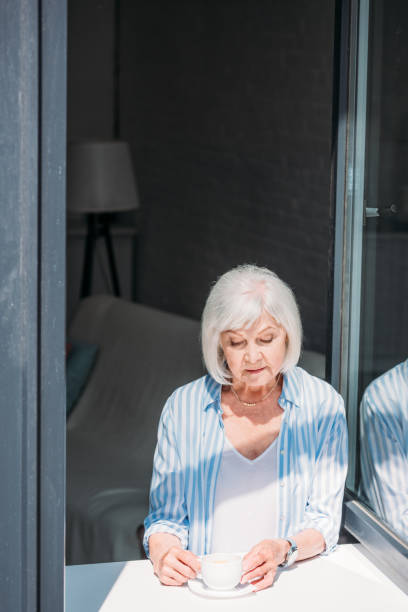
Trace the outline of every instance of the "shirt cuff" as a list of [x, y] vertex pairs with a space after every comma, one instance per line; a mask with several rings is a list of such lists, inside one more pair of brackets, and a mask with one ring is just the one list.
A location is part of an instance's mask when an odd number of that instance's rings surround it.
[[339, 533], [338, 532], [334, 533], [332, 528], [328, 525], [320, 524], [325, 522], [323, 521], [317, 521], [309, 520], [302, 525], [302, 529], [313, 529], [319, 532], [323, 536], [325, 543], [325, 549], [319, 554], [324, 556], [329, 554], [334, 551], [337, 545]]
[[156, 533], [166, 533], [177, 536], [180, 539], [182, 548], [187, 550], [188, 542], [188, 530], [182, 526], [166, 521], [159, 521], [152, 524], [145, 532], [143, 540], [143, 544], [147, 557], [150, 558], [149, 553], [149, 548], [148, 541], [150, 536]]

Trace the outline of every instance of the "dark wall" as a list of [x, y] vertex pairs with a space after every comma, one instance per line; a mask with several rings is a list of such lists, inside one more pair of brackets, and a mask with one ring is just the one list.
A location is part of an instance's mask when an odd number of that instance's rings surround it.
[[144, 210], [139, 276], [139, 297], [150, 305], [199, 318], [210, 285], [220, 274], [239, 263], [251, 262], [270, 267], [292, 286], [300, 304], [305, 330], [305, 346], [310, 349], [325, 350], [329, 235], [329, 197], [334, 1], [227, 0], [147, 1], [121, 0], [121, 50], [120, 113], [121, 137], [131, 142]]
[[[120, 26], [117, 31], [120, 53], [119, 91], [114, 90], [115, 0], [69, 0], [69, 32], [68, 137], [113, 137], [115, 121], [120, 127], [120, 137], [131, 143], [143, 209], [137, 282], [139, 299], [148, 304], [199, 319], [209, 286], [220, 274], [239, 263], [252, 262], [272, 268], [293, 287], [300, 304], [305, 330], [305, 347], [325, 351], [329, 236], [329, 196], [334, 0], [244, 0], [119, 0]], [[71, 286], [79, 284], [81, 256], [70, 266]], [[120, 99], [119, 116], [115, 116], [115, 92]], [[125, 278], [130, 275], [131, 257], [126, 270], [120, 270]], [[78, 297], [71, 299], [70, 313]]]
[[[117, 94], [115, 72], [115, 26], [116, 4], [115, 0], [68, 0], [68, 109], [67, 136], [68, 140], [86, 139], [110, 139], [114, 137], [117, 123], [116, 104]], [[66, 268], [67, 286], [67, 321], [68, 327], [75, 313], [79, 301], [86, 232], [85, 216], [73, 215], [67, 217], [67, 264]], [[124, 298], [131, 299], [133, 282], [133, 236], [134, 228], [131, 223], [131, 215], [124, 215], [124, 219], [119, 219], [121, 227], [113, 227], [113, 243], [118, 270], [121, 293]], [[96, 246], [93, 270], [92, 293], [111, 293], [112, 289], [105, 246], [101, 239]]]
[[85, 138], [92, 139], [112, 138], [114, 123], [114, 38], [115, 0], [68, 0], [68, 63], [67, 120], [67, 139], [72, 140]]

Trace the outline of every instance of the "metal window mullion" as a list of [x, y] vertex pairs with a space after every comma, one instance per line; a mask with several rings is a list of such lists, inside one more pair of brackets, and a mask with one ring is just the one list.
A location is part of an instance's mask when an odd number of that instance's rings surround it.
[[369, 0], [360, 0], [358, 24], [357, 73], [356, 105], [355, 118], [355, 141], [353, 166], [348, 174], [353, 179], [350, 186], [351, 206], [350, 215], [352, 223], [350, 241], [350, 299], [348, 339], [348, 387], [347, 400], [350, 443], [349, 468], [347, 485], [355, 489], [356, 484], [358, 420], [358, 387], [359, 377], [360, 331], [361, 293], [363, 236], [365, 168], [366, 119], [367, 105], [367, 90], [369, 15], [370, 4]]
[[40, 68], [41, 72], [40, 93], [40, 134], [39, 149], [40, 191], [39, 196], [40, 224], [39, 269], [40, 273], [39, 304], [40, 359], [39, 382], [40, 402], [39, 421], [39, 500], [40, 518], [39, 541], [39, 568], [40, 576], [38, 609], [42, 612], [62, 612], [64, 607], [65, 465], [65, 424], [66, 420], [65, 361], [65, 207], [66, 109], [66, 43], [67, 13], [66, 0], [41, 0], [39, 20], [41, 36]]
[[355, 129], [357, 73], [357, 65], [359, 0], [351, 0], [342, 3], [342, 28], [338, 131], [336, 177], [336, 203], [333, 308], [332, 383], [342, 394], [347, 404], [349, 349], [350, 306], [351, 298], [352, 255], [353, 203], [355, 152]]
[[342, 355], [342, 335], [343, 315], [344, 311], [342, 306], [344, 257], [343, 258], [345, 211], [346, 159], [348, 132], [348, 117], [349, 63], [350, 17], [351, 1], [347, 0], [338, 4], [337, 18], [341, 22], [336, 26], [340, 28], [340, 46], [338, 54], [339, 65], [335, 67], [334, 72], [338, 74], [339, 83], [338, 90], [337, 127], [334, 136], [336, 141], [335, 162], [335, 202], [334, 233], [333, 275], [333, 294], [331, 348], [331, 383], [339, 391], [341, 387]]
[[0, 506], [0, 609], [16, 612], [33, 612], [36, 608], [37, 575], [37, 529], [38, 525], [37, 506], [37, 252], [37, 194], [38, 176], [37, 153], [38, 87], [38, 33], [36, 28], [38, 15], [36, 3], [19, 0], [0, 3], [0, 150], [2, 161], [0, 168], [0, 198], [2, 215], [0, 226], [1, 255], [0, 260], [0, 343], [2, 354], [0, 365], [0, 471], [2, 496]]

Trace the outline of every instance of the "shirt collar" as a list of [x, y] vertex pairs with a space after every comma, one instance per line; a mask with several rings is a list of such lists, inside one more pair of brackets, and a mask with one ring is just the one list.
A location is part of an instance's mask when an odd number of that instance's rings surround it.
[[[279, 401], [284, 400], [283, 404], [288, 402], [297, 406], [301, 406], [303, 398], [303, 387], [301, 379], [301, 369], [297, 367], [293, 367], [283, 375], [283, 386]], [[206, 410], [211, 406], [220, 407], [220, 401], [222, 385], [216, 381], [209, 375], [206, 375], [204, 383], [203, 409]], [[282, 405], [282, 409], [286, 409], [286, 405]]]
[[[303, 399], [303, 386], [302, 381], [301, 368], [296, 367], [292, 367], [289, 371], [284, 374], [283, 385], [282, 391], [279, 400], [284, 400], [299, 407], [302, 405]], [[281, 406], [284, 408], [286, 406]]]
[[220, 406], [220, 402], [221, 392], [222, 385], [216, 381], [209, 375], [207, 375], [204, 380], [204, 384], [203, 403], [202, 405], [204, 410], [206, 410], [213, 405]]

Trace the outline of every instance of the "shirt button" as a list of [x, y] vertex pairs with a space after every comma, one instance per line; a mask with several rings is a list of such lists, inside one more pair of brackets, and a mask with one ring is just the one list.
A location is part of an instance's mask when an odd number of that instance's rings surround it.
[[282, 455], [284, 455], [284, 450], [281, 450], [280, 453]]
[[283, 483], [282, 481], [280, 484], [280, 487], [284, 487], [285, 485], [284, 481]]

